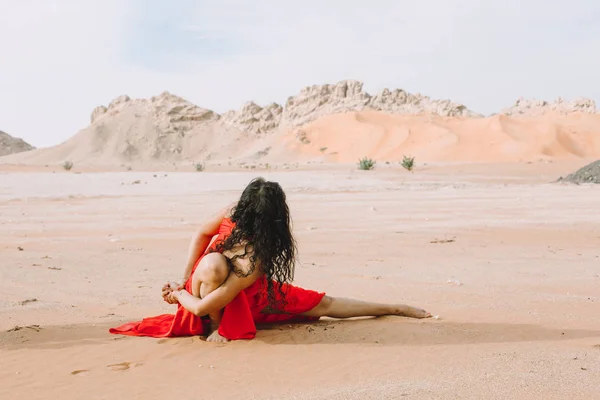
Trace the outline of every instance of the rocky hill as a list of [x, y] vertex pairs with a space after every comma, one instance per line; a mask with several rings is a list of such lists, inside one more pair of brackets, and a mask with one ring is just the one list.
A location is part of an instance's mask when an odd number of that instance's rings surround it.
[[287, 129], [300, 126], [315, 120], [320, 117], [343, 112], [368, 110], [403, 115], [412, 115], [425, 114], [454, 117], [481, 117], [481, 115], [469, 110], [466, 106], [446, 100], [434, 100], [420, 94], [412, 94], [400, 89], [384, 89], [376, 95], [371, 95], [363, 90], [363, 82], [348, 80], [333, 84], [317, 85], [304, 88], [299, 94], [289, 97], [284, 106], [274, 103], [270, 104], [264, 108], [252, 102], [246, 104], [238, 111], [231, 111], [222, 115], [223, 122], [239, 129], [253, 133], [264, 133], [283, 128]]
[[600, 160], [591, 163], [570, 174], [563, 178], [561, 177], [559, 181], [570, 183], [580, 184], [587, 183], [591, 183], [600, 184]]
[[0, 130], [0, 157], [6, 155], [25, 152], [34, 149], [34, 147], [19, 138], [16, 138]]
[[536, 100], [520, 98], [512, 106], [502, 110], [501, 114], [508, 115], [513, 115], [536, 116], [543, 115], [548, 113], [567, 114], [579, 112], [584, 113], [593, 114], [597, 112], [595, 101], [587, 98], [579, 98], [569, 101], [563, 99], [559, 97], [554, 102], [550, 102], [542, 100]]

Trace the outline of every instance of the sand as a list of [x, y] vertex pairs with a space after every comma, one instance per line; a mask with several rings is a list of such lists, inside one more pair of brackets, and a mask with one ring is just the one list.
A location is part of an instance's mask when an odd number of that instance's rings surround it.
[[366, 156], [375, 160], [397, 162], [405, 155], [414, 157], [421, 162], [477, 162], [481, 163], [502, 162], [532, 162], [542, 160], [558, 160], [600, 158], [600, 136], [597, 131], [600, 126], [600, 114], [572, 113], [567, 115], [552, 113], [534, 117], [497, 115], [485, 118], [466, 118], [419, 115], [395, 115], [372, 111], [361, 111], [326, 116], [286, 134], [271, 146], [275, 149], [282, 147], [288, 151], [282, 157], [269, 160], [274, 163], [286, 157], [303, 160], [324, 160], [328, 162], [351, 162]]
[[[579, 160], [548, 163], [418, 165], [413, 174], [396, 165], [381, 165], [372, 171], [357, 171], [354, 165], [336, 165], [299, 171], [66, 173], [2, 170], [0, 177], [0, 353], [0, 398], [26, 399], [161, 399], [165, 398], [244, 399], [591, 399], [600, 397], [600, 297], [600, 215], [597, 210], [600, 187], [592, 185], [566, 185], [549, 183], [586, 164]], [[441, 318], [422, 321], [393, 317], [345, 321], [325, 320], [310, 325], [274, 326], [259, 330], [256, 340], [216, 345], [194, 338], [157, 339], [111, 336], [106, 329], [119, 323], [174, 310], [159, 297], [162, 282], [180, 276], [190, 236], [201, 219], [235, 198], [246, 183], [258, 174], [280, 182], [287, 191], [300, 253], [296, 284], [335, 295], [390, 302], [403, 302], [424, 307]]]

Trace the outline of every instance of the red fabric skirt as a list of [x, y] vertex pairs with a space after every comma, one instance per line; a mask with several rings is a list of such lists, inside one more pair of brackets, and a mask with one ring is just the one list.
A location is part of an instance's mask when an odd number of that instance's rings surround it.
[[[255, 338], [256, 332], [256, 324], [283, 322], [298, 322], [315, 320], [319, 318], [307, 317], [299, 315], [316, 307], [326, 294], [304, 289], [288, 284], [284, 284], [283, 289], [286, 301], [282, 303], [280, 291], [275, 288], [276, 303], [282, 309], [272, 310], [268, 307], [267, 288], [267, 279], [263, 276], [252, 285], [241, 292], [224, 308], [221, 322], [219, 328], [219, 334], [231, 340]], [[146, 318], [141, 321], [128, 323], [109, 330], [110, 333], [134, 336], [169, 337], [201, 335], [207, 334], [210, 321], [209, 316], [200, 317], [191, 313], [178, 304], [176, 314], [167, 314]], [[226, 239], [235, 225], [228, 219], [224, 219], [220, 226], [219, 233], [213, 240], [213, 244]], [[203, 256], [215, 249], [211, 244], [208, 249], [195, 265], [194, 272]], [[186, 290], [191, 293], [191, 276], [186, 283]]]

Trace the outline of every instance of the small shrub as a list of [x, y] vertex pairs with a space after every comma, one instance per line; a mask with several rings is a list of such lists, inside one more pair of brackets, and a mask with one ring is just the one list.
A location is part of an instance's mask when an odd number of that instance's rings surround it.
[[306, 144], [310, 144], [310, 141], [307, 136], [306, 132], [299, 130], [296, 134], [296, 136], [301, 143]]
[[65, 161], [62, 165], [63, 168], [68, 171], [72, 169], [73, 165], [74, 165], [72, 161]]
[[375, 167], [376, 161], [366, 157], [363, 157], [365, 158], [359, 160], [358, 164], [358, 168], [361, 170], [371, 170]]
[[327, 149], [327, 147], [323, 147], [318, 150], [322, 153], [324, 153]]
[[195, 166], [196, 171], [200, 172], [204, 170], [205, 169], [205, 165], [202, 163], [196, 163]]
[[409, 171], [412, 171], [414, 167], [414, 161], [415, 157], [403, 156], [403, 159], [401, 163], [402, 167]]

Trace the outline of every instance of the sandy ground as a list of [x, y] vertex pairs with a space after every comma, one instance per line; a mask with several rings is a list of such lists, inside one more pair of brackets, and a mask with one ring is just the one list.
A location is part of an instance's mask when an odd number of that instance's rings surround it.
[[[600, 398], [600, 187], [548, 183], [586, 163], [572, 164], [451, 165], [421, 166], [413, 175], [396, 166], [365, 172], [346, 166], [313, 171], [191, 172], [121, 172], [93, 173], [1, 172], [0, 181], [0, 399], [159, 399], [171, 398], [232, 399], [587, 399]], [[424, 307], [441, 319], [421, 321], [392, 317], [346, 321], [323, 320], [315, 324], [272, 326], [259, 331], [256, 340], [217, 345], [194, 338], [159, 339], [112, 336], [106, 330], [120, 323], [174, 310], [159, 297], [162, 282], [178, 277], [184, 265], [190, 236], [201, 219], [235, 198], [247, 182], [258, 174], [282, 183], [288, 194], [300, 250], [296, 284], [337, 295], [386, 302], [403, 302]]]

